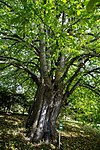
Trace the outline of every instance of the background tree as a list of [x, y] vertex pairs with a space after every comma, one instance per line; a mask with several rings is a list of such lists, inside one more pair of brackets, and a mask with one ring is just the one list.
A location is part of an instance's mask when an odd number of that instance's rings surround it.
[[[64, 104], [66, 107], [69, 98], [79, 86], [88, 88], [96, 92], [99, 96], [99, 85], [96, 86], [94, 83], [89, 80], [89, 76], [94, 79], [97, 78], [100, 72], [99, 33], [99, 9], [96, 9], [94, 13], [90, 14], [86, 13], [86, 6], [87, 2], [84, 1], [82, 2], [78, 0], [74, 1], [73, 0], [69, 1], [61, 0], [56, 1], [52, 0], [53, 1], [38, 0], [40, 1], [27, 0], [23, 1], [23, 0], [18, 1], [16, 0], [12, 1], [8, 0], [4, 1], [0, 0], [0, 17], [1, 15], [0, 24], [0, 56], [1, 70], [5, 71], [9, 68], [11, 72], [15, 72], [11, 78], [16, 77], [17, 80], [23, 84], [22, 80], [20, 81], [20, 77], [23, 78], [24, 82], [28, 81], [26, 85], [32, 86], [36, 85], [36, 94], [32, 105], [29, 110], [28, 118], [26, 123], [26, 127], [29, 128], [28, 136], [30, 141], [37, 142], [44, 138], [44, 140], [48, 143], [52, 140], [54, 135], [56, 135], [55, 124], [61, 108]], [[4, 76], [3, 72], [1, 75]]]

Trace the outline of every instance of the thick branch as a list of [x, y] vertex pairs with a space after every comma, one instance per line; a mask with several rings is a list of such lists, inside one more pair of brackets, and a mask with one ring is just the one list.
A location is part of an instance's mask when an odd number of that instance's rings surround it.
[[23, 70], [26, 72], [30, 75], [31, 75], [32, 80], [35, 82], [36, 82], [37, 85], [39, 85], [39, 80], [37, 76], [29, 69], [27, 67], [23, 66]]
[[92, 74], [90, 73], [95, 72], [100, 73], [100, 67], [96, 67], [98, 68], [95, 68], [86, 72], [84, 75], [85, 76], [88, 74]]
[[100, 90], [95, 89], [95, 87], [88, 84], [80, 84], [80, 86], [84, 87], [89, 89], [95, 93], [100, 96]]
[[11, 37], [2, 37], [2, 39], [9, 40], [18, 41], [16, 42], [21, 42], [19, 39]]
[[[24, 63], [19, 60], [15, 58], [11, 57], [7, 57], [3, 56], [5, 57], [1, 56], [0, 57], [0, 61], [2, 61], [6, 64], [8, 64], [8, 67], [12, 65], [18, 68], [19, 69], [21, 69], [28, 73], [30, 75], [31, 75], [32, 80], [35, 82], [36, 82], [37, 85], [39, 85], [39, 80], [37, 76], [27, 67], [22, 64]], [[9, 61], [9, 60], [13, 60], [14, 61]], [[4, 70], [6, 68], [5, 66]]]
[[39, 79], [30, 69], [23, 65], [15, 62], [11, 62], [11, 66], [12, 65], [18, 68], [18, 69], [22, 69], [23, 70], [30, 75], [31, 75], [31, 79], [38, 85], [39, 85]]
[[6, 6], [13, 10], [11, 6], [2, 0], [0, 0], [0, 4], [1, 3]]
[[9, 35], [7, 32], [1, 32], [0, 30], [0, 32], [3, 36], [2, 39], [9, 40], [11, 40], [19, 42], [23, 42], [24, 43], [26, 47], [30, 47], [31, 49], [34, 48], [36, 56], [37, 55], [41, 54], [40, 53], [40, 51], [36, 46], [35, 47], [33, 43], [27, 43], [23, 38], [16, 34]]
[[[79, 66], [75, 72], [70, 78], [67, 82], [67, 85], [64, 96], [63, 97], [64, 100], [67, 95], [67, 98], [70, 94], [70, 92], [73, 92], [74, 89], [72, 89], [72, 91], [69, 92], [69, 88], [71, 84], [75, 78], [78, 74], [81, 68], [81, 66]], [[75, 85], [76, 86], [72, 88], [74, 88], [77, 86]], [[78, 83], [77, 82], [77, 84], [78, 84]]]
[[69, 92], [69, 94], [72, 94], [79, 85], [81, 80], [81, 77], [73, 86]]
[[80, 57], [78, 56], [75, 57], [70, 60], [70, 62], [68, 62], [68, 64], [64, 73], [62, 77], [61, 76], [61, 80], [64, 80], [68, 71], [70, 67], [74, 62], [76, 60]]
[[67, 81], [67, 85], [64, 96], [63, 97], [64, 100], [67, 96], [67, 98], [74, 92], [78, 85], [80, 85], [80, 81], [83, 79], [81, 78], [93, 72], [95, 72], [100, 73], [99, 69], [100, 71], [100, 67], [96, 68], [93, 69], [86, 72], [87, 73], [82, 74], [79, 80], [74, 84], [70, 90], [69, 89], [70, 86], [73, 81], [77, 76], [82, 66], [78, 66], [80, 67], [78, 68], [77, 69], [70, 79]]
[[[80, 84], [81, 78], [78, 80], [77, 81], [70, 90], [71, 91], [66, 91], [64, 95], [63, 96], [63, 100], [65, 103], [63, 104], [67, 105], [68, 103], [68, 99], [72, 93], [73, 93]], [[66, 100], [67, 97], [67, 102]]]
[[88, 42], [85, 43], [88, 44], [89, 44], [100, 39], [100, 36], [98, 36], [94, 38]]
[[86, 53], [88, 54], [83, 54], [76, 56], [73, 58], [68, 62], [66, 63], [68, 63], [63, 75], [61, 78], [61, 80], [64, 80], [68, 72], [70, 67], [71, 67], [71, 64], [72, 66], [74, 62], [78, 60], [79, 61], [83, 60], [84, 58], [86, 61], [86, 57], [88, 59], [89, 58], [96, 57], [100, 57], [100, 53]]

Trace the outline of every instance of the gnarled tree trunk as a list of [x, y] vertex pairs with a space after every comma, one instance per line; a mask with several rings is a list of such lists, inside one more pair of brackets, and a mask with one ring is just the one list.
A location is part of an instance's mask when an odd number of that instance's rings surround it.
[[56, 121], [60, 111], [61, 104], [62, 98], [61, 91], [58, 90], [58, 87], [55, 91], [54, 88], [50, 88], [42, 84], [38, 87], [38, 88], [36, 100], [31, 108], [27, 119], [26, 126], [28, 128], [29, 128], [28, 136], [30, 140], [30, 141], [34, 142], [38, 142], [37, 143], [44, 139], [45, 142], [48, 143], [53, 142], [54, 137], [56, 137], [57, 136], [56, 131], [56, 126], [55, 128]]

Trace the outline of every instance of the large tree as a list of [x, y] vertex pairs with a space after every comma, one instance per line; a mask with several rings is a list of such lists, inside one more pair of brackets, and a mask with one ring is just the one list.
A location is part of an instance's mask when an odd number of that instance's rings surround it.
[[[22, 75], [22, 77], [31, 81], [31, 86], [34, 86], [34, 82], [35, 83], [37, 90], [34, 98], [33, 103], [29, 110], [29, 114], [27, 119], [26, 126], [29, 130], [28, 135], [30, 141], [37, 142], [44, 138], [44, 139], [48, 144], [56, 134], [55, 124], [61, 108], [63, 105], [67, 106], [69, 96], [72, 95], [75, 90], [78, 86], [82, 86], [90, 89], [99, 94], [98, 84], [94, 84], [98, 81], [98, 76], [100, 72], [100, 64], [99, 37], [99, 25], [100, 21], [99, 16], [99, 9], [97, 8], [94, 13], [87, 13], [86, 8], [87, 1], [73, 0], [68, 1], [64, 0], [40, 0], [36, 1], [30, 0], [0, 0], [0, 63], [1, 63], [0, 67], [2, 71], [3, 69], [2, 77], [7, 71], [9, 67], [10, 71], [15, 71], [16, 74], [13, 74], [15, 77], [17, 73], [19, 77]], [[91, 80], [92, 78], [95, 79], [95, 82]]]

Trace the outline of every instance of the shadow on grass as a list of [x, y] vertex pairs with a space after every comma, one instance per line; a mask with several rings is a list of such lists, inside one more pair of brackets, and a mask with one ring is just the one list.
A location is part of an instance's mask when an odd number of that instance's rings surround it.
[[[26, 118], [26, 116], [20, 115], [22, 116], [16, 115], [14, 115], [0, 114], [0, 150], [47, 150], [54, 149], [58, 150], [53, 146], [49, 146], [42, 143], [42, 144], [34, 145], [26, 140], [24, 133], [25, 131], [23, 127], [24, 127], [24, 122]], [[74, 124], [70, 122], [66, 122], [64, 125], [64, 130], [60, 132], [61, 138], [61, 149], [64, 150], [100, 150], [100, 133], [95, 132], [94, 130], [87, 127], [88, 126], [84, 127], [83, 126], [75, 123]]]
[[61, 136], [62, 149], [65, 150], [100, 150], [100, 131], [96, 130], [93, 129], [88, 126], [82, 126], [81, 124], [73, 123], [68, 122], [68, 124], [67, 122], [64, 126], [64, 131], [60, 132]]
[[0, 150], [29, 150], [27, 149], [31, 150], [31, 149], [33, 150], [32, 145], [26, 141], [24, 135], [22, 133], [24, 132], [24, 128], [20, 128], [23, 126], [23, 123], [25, 119], [24, 115], [23, 117], [21, 116], [22, 117], [12, 115], [8, 115], [6, 114], [4, 115], [0, 115]]

